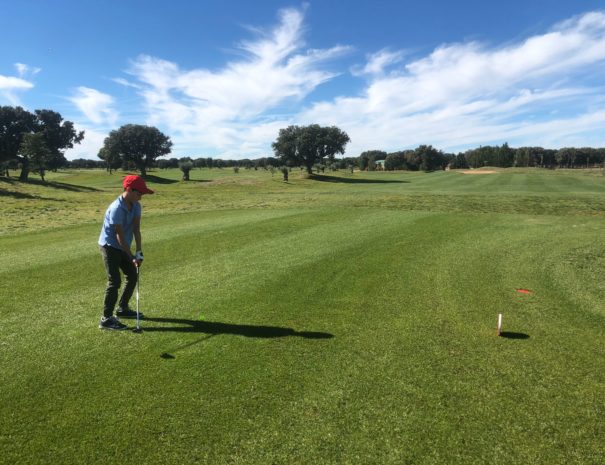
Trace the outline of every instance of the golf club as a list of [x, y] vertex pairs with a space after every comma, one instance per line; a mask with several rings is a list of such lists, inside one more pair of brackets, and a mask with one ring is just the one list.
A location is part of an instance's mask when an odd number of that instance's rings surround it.
[[136, 328], [132, 330], [136, 333], [140, 333], [143, 331], [140, 327], [139, 306], [140, 295], [139, 291], [140, 279], [140, 266], [138, 265], [136, 266], [137, 274], [136, 297]]

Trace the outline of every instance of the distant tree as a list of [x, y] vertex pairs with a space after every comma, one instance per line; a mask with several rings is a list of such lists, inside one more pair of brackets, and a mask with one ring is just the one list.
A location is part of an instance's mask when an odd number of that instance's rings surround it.
[[406, 152], [402, 151], [398, 152], [394, 152], [387, 155], [385, 159], [385, 170], [391, 171], [396, 170], [404, 170], [409, 168], [406, 161]]
[[531, 153], [529, 147], [522, 147], [516, 149], [514, 155], [513, 167], [529, 167], [531, 162]]
[[452, 153], [445, 153], [441, 152], [443, 157], [443, 169], [449, 167], [453, 164], [456, 159], [456, 155]]
[[280, 129], [279, 134], [276, 140], [272, 145], [275, 154], [281, 163], [293, 166], [300, 165], [304, 165], [308, 173], [312, 174], [314, 164], [323, 162], [324, 157], [333, 162], [336, 154], [343, 154], [346, 144], [351, 140], [345, 132], [334, 126], [330, 127], [322, 127], [316, 124], [306, 126], [290, 126], [284, 129]]
[[0, 106], [0, 161], [8, 176], [7, 166], [12, 162], [17, 160], [24, 134], [34, 133], [36, 116], [20, 107]]
[[553, 149], [543, 149], [543, 155], [542, 153], [543, 161], [543, 165], [541, 166], [552, 169], [556, 166], [556, 154], [557, 150]]
[[69, 161], [67, 167], [75, 169], [92, 169], [105, 168], [106, 166], [103, 160], [97, 160], [80, 158]]
[[453, 157], [450, 163], [450, 168], [455, 169], [467, 169], [470, 167], [469, 166], [465, 157], [464, 153], [459, 153]]
[[132, 163], [144, 178], [148, 168], [152, 166], [157, 158], [169, 154], [171, 151], [172, 143], [169, 137], [165, 135], [156, 128], [142, 125], [129, 124], [121, 127], [117, 130], [111, 131], [109, 135], [104, 142], [104, 147], [110, 152], [112, 157], [118, 155], [124, 164]]
[[[64, 121], [60, 114], [51, 110], [36, 110], [33, 125], [33, 133], [40, 134], [46, 148], [44, 159], [44, 169], [50, 169], [54, 170], [68, 163], [63, 154], [64, 149], [73, 148], [74, 144], [80, 143], [84, 137], [84, 131], [76, 132], [73, 123], [69, 121]], [[20, 181], [27, 182], [30, 170], [30, 157], [24, 153], [17, 156], [21, 166]]]
[[106, 170], [111, 174], [111, 172], [118, 169], [122, 166], [122, 160], [120, 157], [118, 152], [111, 150], [107, 144], [99, 150], [98, 157], [104, 162]]
[[406, 150], [405, 153], [405, 159], [409, 170], [413, 171], [417, 171], [421, 169], [422, 162], [421, 153], [416, 150]]
[[191, 159], [189, 158], [182, 158], [179, 162], [178, 164], [179, 168], [183, 173], [182, 177], [183, 181], [189, 181], [190, 179], [190, 172], [192, 168], [193, 170], [194, 165]]
[[370, 150], [362, 152], [358, 158], [358, 164], [361, 171], [374, 171], [376, 166], [375, 161], [378, 160], [383, 160], [387, 158], [387, 153], [383, 151], [377, 150]]
[[578, 149], [571, 147], [566, 147], [560, 149], [556, 152], [555, 157], [557, 163], [560, 167], [567, 168], [575, 168], [576, 164], [576, 160], [578, 159]]
[[54, 171], [61, 167], [66, 165], [67, 161], [64, 156], [64, 150], [73, 148], [74, 144], [79, 144], [84, 138], [84, 131], [77, 132], [72, 122], [63, 119], [60, 113], [50, 110], [36, 110], [36, 132], [42, 132], [45, 143], [49, 150], [49, 154], [46, 161], [47, 168]]
[[334, 164], [338, 170], [343, 169], [349, 170], [349, 165], [357, 166], [358, 162], [358, 157], [341, 157], [343, 158], [338, 158], [334, 163]]
[[494, 151], [498, 149], [490, 146], [480, 146], [480, 147], [466, 151], [465, 153], [465, 157], [469, 167], [474, 168], [478, 168], [484, 166], [490, 165], [494, 166], [494, 158], [495, 160]]
[[515, 155], [516, 151], [508, 146], [508, 143], [505, 142], [502, 146], [497, 149], [497, 154], [495, 163], [493, 163], [493, 166], [504, 167], [511, 167], [514, 165]]
[[22, 160], [26, 162], [28, 168], [38, 173], [43, 181], [45, 180], [45, 173], [47, 165], [51, 152], [49, 148], [47, 147], [44, 134], [40, 133], [29, 133], [23, 135], [22, 143], [19, 150], [19, 154]]
[[430, 145], [422, 145], [415, 149], [416, 154], [420, 161], [419, 169], [427, 172], [442, 169], [445, 167], [445, 158], [442, 152], [434, 148]]

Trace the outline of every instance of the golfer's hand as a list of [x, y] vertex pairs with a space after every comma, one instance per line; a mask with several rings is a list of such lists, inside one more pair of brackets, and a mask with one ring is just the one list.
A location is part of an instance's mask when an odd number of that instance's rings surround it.
[[143, 255], [142, 251], [137, 251], [133, 259], [134, 264], [138, 267], [141, 266], [142, 263], [144, 258]]

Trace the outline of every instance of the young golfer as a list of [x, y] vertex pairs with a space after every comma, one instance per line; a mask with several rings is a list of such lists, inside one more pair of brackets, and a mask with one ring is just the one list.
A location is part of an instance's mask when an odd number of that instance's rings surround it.
[[[148, 187], [142, 177], [134, 175], [124, 177], [123, 184], [124, 191], [107, 209], [98, 242], [108, 279], [105, 293], [103, 315], [98, 326], [102, 329], [117, 330], [125, 330], [127, 326], [119, 321], [113, 314], [118, 297], [121, 280], [120, 269], [124, 274], [126, 280], [116, 313], [118, 317], [132, 318], [136, 316], [136, 311], [131, 310], [128, 305], [137, 284], [137, 268], [143, 263], [142, 242], [140, 228], [141, 215], [142, 209], [140, 201], [144, 194], [154, 194]], [[132, 255], [131, 246], [133, 236], [135, 241], [136, 253]], [[139, 317], [144, 316], [139, 313]]]

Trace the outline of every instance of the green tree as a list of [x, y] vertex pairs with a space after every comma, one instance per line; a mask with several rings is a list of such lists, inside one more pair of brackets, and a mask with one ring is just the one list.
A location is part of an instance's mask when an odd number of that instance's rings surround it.
[[430, 145], [422, 145], [415, 149], [416, 154], [420, 161], [419, 168], [420, 169], [427, 172], [436, 170], [444, 168], [445, 158], [442, 152], [434, 148]]
[[0, 163], [4, 169], [8, 164], [17, 160], [20, 147], [23, 139], [23, 135], [34, 132], [36, 119], [35, 115], [23, 109], [22, 107], [0, 106]]
[[575, 168], [576, 159], [578, 155], [578, 149], [571, 147], [566, 147], [558, 150], [555, 155], [555, 158], [560, 167], [571, 168]]
[[497, 166], [497, 154], [499, 149], [498, 147], [484, 146], [477, 147], [479, 148], [469, 150], [465, 153], [465, 157], [468, 163], [471, 168], [478, 168], [484, 166]]
[[405, 157], [406, 163], [410, 171], [417, 171], [420, 169], [422, 162], [421, 154], [416, 150], [409, 150], [405, 152]]
[[[18, 106], [15, 114], [22, 114], [17, 120], [17, 126], [23, 130], [19, 136], [14, 130], [12, 139], [8, 136], [9, 154], [14, 148], [14, 143], [19, 142], [19, 150], [25, 133], [33, 133], [40, 134], [46, 148], [44, 152], [44, 169], [56, 169], [67, 164], [63, 153], [65, 149], [73, 148], [74, 144], [82, 142], [84, 135], [84, 131], [76, 132], [73, 123], [69, 121], [64, 121], [60, 114], [51, 110], [36, 110], [35, 115], [29, 116]], [[21, 165], [20, 181], [27, 182], [30, 170], [30, 156], [18, 151], [16, 156]]]
[[468, 169], [469, 165], [463, 153], [459, 153], [459, 154], [453, 156], [452, 161], [451, 159], [450, 167], [453, 169]]
[[515, 152], [513, 166], [518, 167], [529, 167], [531, 162], [531, 148], [527, 147], [516, 148]]
[[515, 154], [516, 150], [509, 147], [506, 141], [502, 146], [497, 149], [497, 159], [495, 165], [499, 167], [512, 167], [514, 163], [515, 159]]
[[121, 167], [122, 161], [117, 152], [113, 151], [108, 147], [104, 145], [99, 151], [98, 156], [104, 163], [106, 168], [109, 172], [111, 174], [113, 170], [116, 170]]
[[84, 131], [76, 132], [73, 122], [64, 120], [60, 113], [50, 110], [36, 110], [36, 132], [41, 132], [44, 136], [45, 143], [49, 150], [47, 162], [47, 168], [54, 171], [67, 163], [64, 154], [64, 150], [73, 148], [74, 144], [79, 144], [84, 138]]
[[119, 157], [124, 165], [133, 164], [144, 178], [148, 168], [152, 166], [157, 158], [169, 154], [171, 151], [172, 143], [170, 138], [154, 127], [142, 125], [129, 124], [121, 127], [117, 130], [111, 131], [109, 135], [104, 142], [104, 146], [111, 155], [111, 157]]
[[369, 170], [370, 171], [374, 171], [376, 167], [375, 160], [383, 160], [387, 158], [387, 153], [383, 151], [377, 150], [369, 150], [361, 153], [358, 159], [358, 163], [361, 171]]
[[50, 158], [51, 152], [46, 143], [45, 138], [43, 133], [29, 133], [23, 135], [22, 142], [19, 150], [19, 154], [22, 158], [22, 163], [27, 166], [28, 170], [32, 170], [39, 173], [43, 182], [45, 179], [45, 172], [47, 168], [47, 163]]
[[291, 166], [304, 165], [308, 173], [312, 174], [314, 165], [322, 162], [326, 159], [331, 162], [335, 160], [335, 155], [344, 153], [346, 144], [351, 140], [345, 132], [334, 126], [330, 127], [322, 127], [316, 124], [306, 126], [290, 126], [284, 129], [280, 129], [279, 134], [276, 140], [272, 145], [275, 154], [283, 164]]
[[385, 159], [385, 170], [389, 171], [405, 169], [407, 166], [405, 161], [405, 157], [403, 152], [394, 152], [388, 154]]
[[189, 181], [190, 179], [190, 171], [194, 168], [194, 164], [190, 158], [186, 157], [184, 157], [179, 160], [178, 164], [179, 168], [183, 173], [182, 181]]

